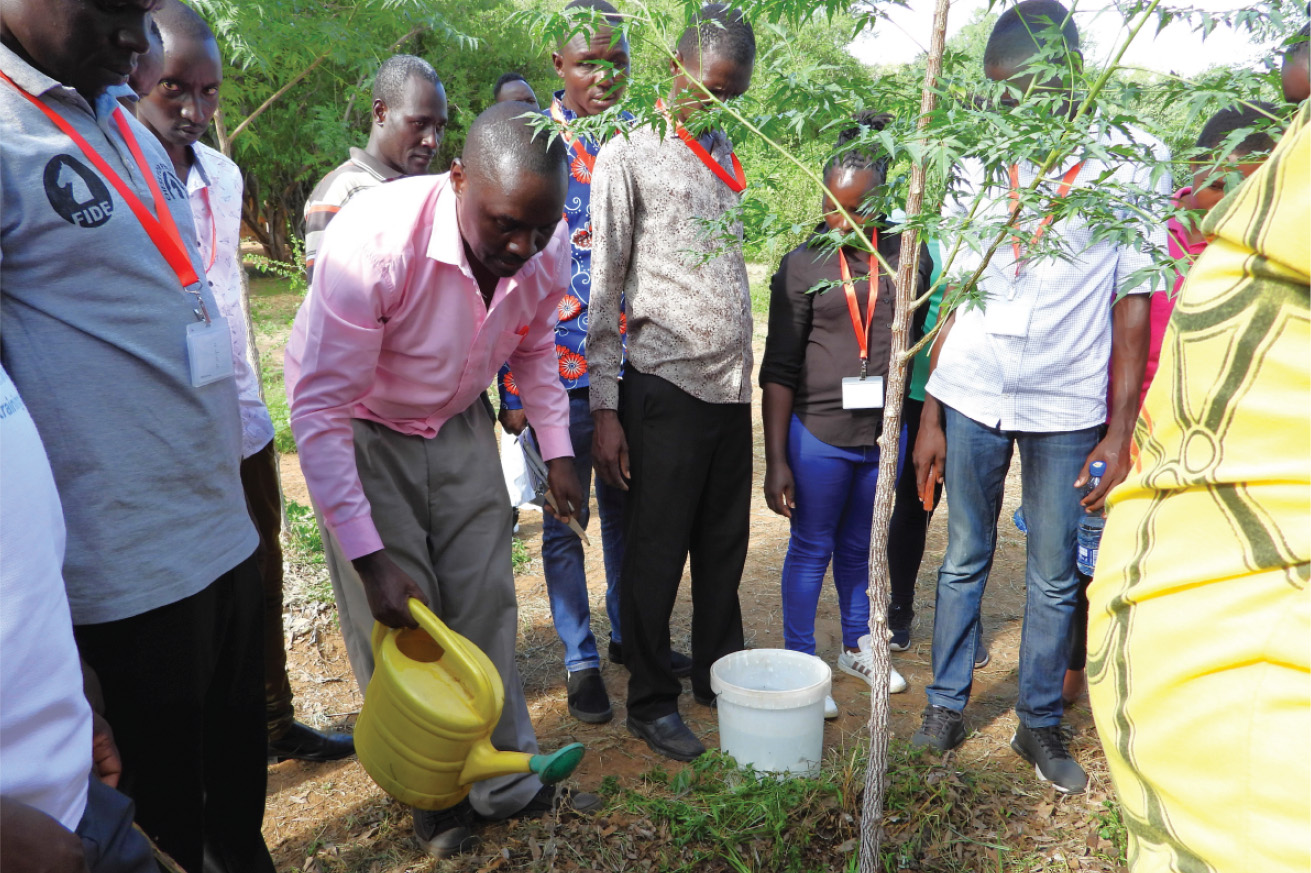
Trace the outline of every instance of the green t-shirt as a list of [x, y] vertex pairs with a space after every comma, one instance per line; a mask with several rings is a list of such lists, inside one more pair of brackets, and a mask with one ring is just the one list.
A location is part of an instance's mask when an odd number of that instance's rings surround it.
[[[909, 394], [912, 399], [922, 402], [925, 398], [925, 388], [929, 375], [930, 359], [930, 346], [926, 346], [915, 356], [912, 365]], [[928, 308], [924, 323], [925, 334], [932, 329], [938, 318], [942, 295], [942, 287], [936, 287], [927, 304]], [[933, 260], [933, 269], [930, 280], [931, 285], [936, 285], [942, 269], [942, 258], [938, 240], [929, 240], [926, 244]]]

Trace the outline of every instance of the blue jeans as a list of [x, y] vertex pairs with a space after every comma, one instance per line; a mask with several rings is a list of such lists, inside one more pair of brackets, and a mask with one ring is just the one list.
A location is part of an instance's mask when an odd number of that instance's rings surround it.
[[[581, 540], [566, 525], [543, 513], [542, 558], [547, 589], [554, 625], [565, 650], [565, 665], [570, 672], [601, 666], [596, 643], [590, 624], [590, 606]], [[595, 487], [600, 523], [606, 585], [606, 607], [611, 625], [611, 636], [615, 642], [621, 642], [618, 587], [624, 551], [623, 524], [624, 492], [606, 485], [598, 476]], [[591, 456], [593, 424], [586, 390], [575, 390], [570, 396], [570, 432], [576, 472], [584, 495], [588, 494], [593, 473]], [[589, 501], [585, 501], [576, 519], [586, 530], [590, 514]]]
[[934, 679], [926, 690], [929, 703], [962, 712], [969, 698], [980, 625], [980, 605], [994, 557], [1000, 501], [1016, 443], [1022, 460], [1022, 500], [1028, 524], [1026, 570], [1026, 602], [1020, 651], [1017, 715], [1026, 728], [1059, 725], [1063, 712], [1060, 692], [1069, 657], [1070, 637], [1079, 583], [1075, 562], [1076, 527], [1082, 515], [1081, 493], [1072, 486], [1088, 456], [1099, 440], [1100, 427], [1053, 433], [1006, 432], [982, 425], [945, 406], [947, 449], [945, 478], [948, 494], [948, 543], [938, 581], [932, 653]]
[[788, 461], [794, 478], [796, 508], [792, 510], [791, 535], [782, 573], [782, 595], [784, 642], [786, 649], [815, 654], [814, 623], [825, 574], [831, 559], [840, 609], [843, 644], [855, 649], [861, 636], [869, 632], [868, 561], [873, 505], [879, 466], [878, 446], [847, 448], [832, 446], [813, 436], [793, 414], [788, 435]]

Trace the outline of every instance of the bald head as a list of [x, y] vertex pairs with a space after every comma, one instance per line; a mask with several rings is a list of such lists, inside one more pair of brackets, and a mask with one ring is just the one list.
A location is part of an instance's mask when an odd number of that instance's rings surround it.
[[194, 9], [178, 0], [163, 0], [153, 14], [153, 19], [161, 32], [166, 46], [174, 39], [187, 39], [199, 41], [215, 40], [215, 36], [209, 25]]
[[985, 49], [984, 67], [1017, 69], [1045, 48], [1059, 56], [1078, 55], [1080, 51], [1080, 37], [1070, 11], [1058, 0], [1022, 0], [1018, 4], [1002, 13], [995, 24]]
[[549, 129], [536, 126], [524, 115], [533, 113], [535, 108], [525, 103], [508, 101], [495, 104], [477, 117], [470, 128], [463, 149], [461, 160], [466, 172], [485, 178], [515, 178], [528, 174], [558, 181], [567, 186], [566, 148], [562, 140]]
[[467, 136], [461, 157], [452, 164], [450, 182], [457, 196], [457, 216], [462, 239], [476, 276], [481, 269], [495, 278], [513, 276], [548, 245], [560, 221], [568, 188], [565, 144], [552, 130], [537, 127], [530, 119], [543, 117], [529, 105], [516, 102], [496, 103], [475, 119]]
[[[1054, 109], [1064, 115], [1076, 112], [1074, 91], [1082, 66], [1079, 34], [1069, 9], [1056, 0], [1022, 0], [1001, 14], [991, 32], [984, 54], [985, 74], [994, 81], [1008, 83], [1008, 93], [1000, 99], [1003, 106], [1013, 106], [1030, 95], [1058, 99], [1060, 105]], [[1063, 68], [1061, 73], [1039, 73], [1040, 68], [1049, 69], [1054, 64]]]

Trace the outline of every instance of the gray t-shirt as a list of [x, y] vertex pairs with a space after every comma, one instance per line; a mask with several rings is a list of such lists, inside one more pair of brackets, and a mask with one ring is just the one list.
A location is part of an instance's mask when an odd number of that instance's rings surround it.
[[[197, 593], [250, 555], [258, 545], [240, 486], [241, 430], [235, 387], [231, 377], [201, 388], [192, 388], [185, 338], [196, 305], [120, 195], [72, 140], [11, 84], [0, 81], [0, 357], [26, 402], [50, 456], [68, 528], [64, 573], [74, 624], [94, 624], [131, 617]], [[93, 106], [0, 45], [0, 69], [70, 123], [154, 212], [150, 191], [113, 120], [114, 98], [103, 94]], [[130, 116], [129, 123], [173, 214], [198, 275], [203, 276], [187, 195], [161, 145]], [[207, 287], [203, 291], [210, 313], [219, 311]]]

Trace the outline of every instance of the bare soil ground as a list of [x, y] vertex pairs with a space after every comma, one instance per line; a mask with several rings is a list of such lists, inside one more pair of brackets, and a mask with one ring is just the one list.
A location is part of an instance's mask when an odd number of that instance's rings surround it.
[[[1074, 754], [1090, 775], [1090, 790], [1082, 797], [1064, 798], [1036, 781], [1032, 770], [1011, 751], [1021, 618], [1024, 610], [1024, 540], [1008, 521], [1019, 499], [1018, 464], [1009, 481], [997, 558], [982, 609], [992, 662], [977, 674], [967, 717], [970, 739], [936, 769], [934, 778], [982, 778], [988, 787], [970, 801], [988, 809], [966, 811], [957, 838], [899, 863], [906, 870], [1122, 870], [1106, 837], [1106, 801], [1114, 796], [1086, 700], [1067, 713]], [[564, 818], [539, 824], [487, 827], [477, 853], [442, 863], [425, 858], [411, 838], [409, 814], [379, 790], [355, 760], [319, 765], [291, 762], [270, 767], [265, 834], [280, 870], [393, 872], [425, 870], [615, 870], [670, 869], [668, 861], [652, 861], [638, 843], [678, 839], [667, 824], [626, 814], [616, 802], [597, 819]], [[552, 627], [539, 557], [540, 519], [524, 512], [521, 534], [532, 560], [518, 578], [521, 632], [519, 664], [541, 745], [547, 751], [573, 741], [585, 743], [588, 755], [570, 784], [587, 791], [654, 791], [651, 770], [674, 774], [684, 767], [657, 757], [624, 730], [626, 670], [605, 662], [602, 671], [614, 704], [615, 720], [602, 726], [583, 725], [567, 715], [562, 649]], [[362, 704], [336, 625], [335, 609], [325, 600], [323, 566], [290, 562], [288, 568], [287, 643], [298, 716], [310, 724], [350, 729]], [[780, 572], [788, 541], [788, 524], [768, 511], [759, 486], [764, 467], [762, 442], [757, 430], [750, 550], [741, 589], [747, 644], [752, 647], [781, 646]], [[907, 741], [916, 728], [931, 675], [930, 641], [934, 610], [934, 585], [946, 538], [946, 507], [935, 515], [919, 580], [911, 649], [894, 655], [894, 663], [911, 688], [891, 698], [893, 743]], [[842, 715], [825, 725], [825, 743], [838, 761], [867, 733], [868, 686], [834, 668], [833, 693]], [[837, 601], [830, 584], [820, 604], [817, 631], [818, 654], [835, 666], [840, 642]], [[599, 535], [587, 551], [594, 631], [599, 641], [607, 638]], [[710, 748], [717, 744], [716, 712], [693, 703], [689, 693], [682, 702], [683, 716]], [[289, 500], [309, 504], [295, 455], [282, 460], [283, 486]], [[687, 651], [690, 605], [686, 583], [674, 618], [674, 644]], [[816, 858], [816, 869], [846, 869], [853, 839]], [[579, 846], [623, 845], [623, 851], [563, 852], [571, 840]], [[730, 869], [716, 863], [700, 862], [680, 869]], [[891, 822], [891, 838], [914, 821]], [[907, 816], [942, 814], [922, 807]], [[750, 863], [733, 869], [770, 870]]]

